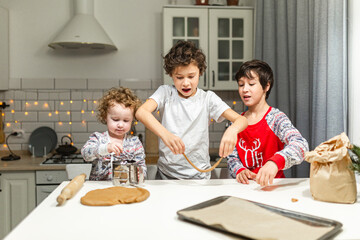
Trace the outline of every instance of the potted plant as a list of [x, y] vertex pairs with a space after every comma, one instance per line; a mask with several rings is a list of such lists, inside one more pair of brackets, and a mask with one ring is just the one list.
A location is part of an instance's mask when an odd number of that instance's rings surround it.
[[352, 147], [351, 152], [354, 154], [351, 154], [351, 158], [352, 162], [351, 169], [355, 171], [356, 173], [360, 174], [360, 147], [359, 147], [355, 145], [353, 145], [353, 149]]

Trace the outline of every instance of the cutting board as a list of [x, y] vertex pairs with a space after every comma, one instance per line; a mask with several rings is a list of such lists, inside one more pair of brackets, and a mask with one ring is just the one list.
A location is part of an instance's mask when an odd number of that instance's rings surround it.
[[5, 141], [4, 126], [2, 112], [1, 107], [0, 110], [0, 143], [4, 143]]

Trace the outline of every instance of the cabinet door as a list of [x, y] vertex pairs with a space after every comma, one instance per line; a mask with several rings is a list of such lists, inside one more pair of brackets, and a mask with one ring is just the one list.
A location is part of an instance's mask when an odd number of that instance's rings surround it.
[[[208, 49], [208, 9], [202, 9], [180, 8], [165, 7], [163, 10], [163, 38], [163, 56], [165, 56], [171, 48], [177, 41], [182, 40], [189, 40], [194, 42], [196, 46], [201, 48], [204, 54], [207, 55]], [[199, 88], [207, 88], [207, 82], [203, 80], [207, 78], [206, 73], [199, 79]], [[166, 74], [163, 69], [163, 76], [164, 84], [168, 84], [172, 85], [173, 82], [170, 76]]]
[[11, 173], [0, 173], [0, 230], [0, 237], [1, 239], [15, 227], [31, 210], [35, 208], [35, 172], [13, 172]]
[[0, 7], [0, 90], [4, 90], [8, 89], [9, 83], [9, 27], [8, 14], [8, 10], [5, 9]]
[[224, 90], [237, 90], [237, 84], [234, 78], [237, 71], [242, 63], [253, 58], [253, 9], [209, 9], [209, 64], [210, 82], [209, 89]]

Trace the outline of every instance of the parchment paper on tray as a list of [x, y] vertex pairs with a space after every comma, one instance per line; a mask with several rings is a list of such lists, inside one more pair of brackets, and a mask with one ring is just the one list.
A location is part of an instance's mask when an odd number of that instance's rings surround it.
[[218, 204], [194, 210], [181, 210], [177, 213], [187, 220], [191, 219], [201, 223], [207, 226], [216, 226], [215, 228], [241, 236], [253, 239], [284, 239], [288, 240], [297, 239], [302, 240], [319, 239], [334, 229], [336, 226], [316, 224], [307, 224], [303, 222], [295, 220], [272, 211], [266, 209], [246, 200], [234, 197], [230, 197]]

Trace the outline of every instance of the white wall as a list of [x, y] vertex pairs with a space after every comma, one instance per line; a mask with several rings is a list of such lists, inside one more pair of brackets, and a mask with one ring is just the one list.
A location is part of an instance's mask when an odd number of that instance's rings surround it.
[[[95, 0], [95, 16], [119, 49], [108, 54], [91, 54], [78, 51], [70, 51], [59, 53], [48, 47], [48, 44], [66, 24], [73, 15], [73, 5], [71, 0], [0, 0], [0, 5], [9, 9], [10, 21], [10, 78], [115, 78], [128, 78], [151, 79], [161, 78], [162, 65], [161, 64], [162, 6], [168, 4], [168, 0]], [[191, 1], [181, 1], [181, 3], [191, 3]]]
[[360, 67], [359, 69], [360, 63], [359, 57], [360, 55], [360, 48], [359, 44], [360, 40], [360, 17], [359, 13], [360, 9], [360, 1], [356, 0], [349, 0], [348, 5], [349, 22], [348, 33], [348, 41], [349, 45], [348, 52], [348, 61], [349, 65], [348, 69], [349, 85], [349, 137], [352, 143], [360, 146]]

